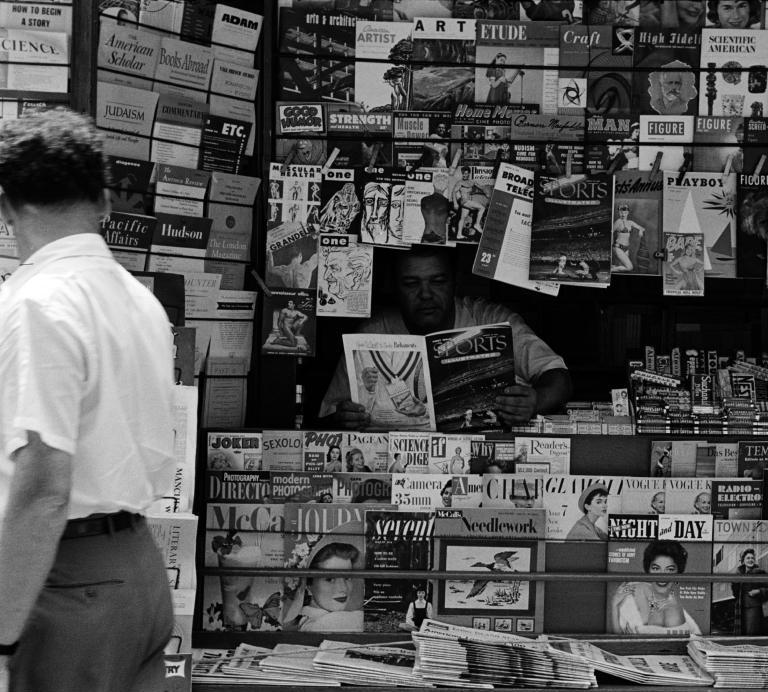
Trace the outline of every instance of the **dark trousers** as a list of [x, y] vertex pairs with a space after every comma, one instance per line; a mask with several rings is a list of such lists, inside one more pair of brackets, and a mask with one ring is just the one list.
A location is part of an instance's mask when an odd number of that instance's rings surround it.
[[173, 617], [167, 574], [159, 552], [143, 519], [133, 527], [110, 534], [62, 540], [51, 572], [22, 635], [19, 648], [10, 661], [10, 692], [162, 692], [164, 684], [163, 650], [172, 633]]

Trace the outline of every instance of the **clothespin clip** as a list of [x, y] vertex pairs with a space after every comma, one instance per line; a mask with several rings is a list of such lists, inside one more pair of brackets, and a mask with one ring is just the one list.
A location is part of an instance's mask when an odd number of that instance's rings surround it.
[[766, 161], [766, 154], [763, 154], [758, 161], [752, 174], [756, 176], [761, 173], [763, 167]]
[[260, 275], [255, 269], [251, 269], [251, 274], [256, 281], [259, 287], [263, 292], [266, 297], [272, 297], [272, 292], [267, 286], [264, 280]]
[[374, 144], [370, 159], [365, 169], [366, 172], [370, 173], [372, 170], [381, 148], [381, 144], [378, 142]]
[[663, 153], [660, 149], [656, 154], [649, 176], [649, 181], [655, 182], [658, 178], [660, 174], [660, 170], [661, 162], [663, 157]]
[[729, 154], [726, 160], [722, 175], [724, 179], [727, 178], [731, 171], [733, 159], [733, 154]]
[[340, 152], [339, 148], [335, 147], [331, 152], [326, 161], [323, 165], [321, 169], [321, 175], [324, 176], [331, 167]]
[[677, 185], [681, 185], [686, 172], [687, 172], [691, 165], [692, 161], [692, 155], [689, 151], [684, 154], [684, 160], [679, 170], [679, 173], [676, 182]]
[[572, 160], [573, 150], [569, 149], [567, 152], [565, 167], [565, 178], [572, 178]]
[[460, 162], [462, 151], [459, 146], [455, 152], [451, 162], [450, 169], [451, 172], [455, 171], [458, 167]]

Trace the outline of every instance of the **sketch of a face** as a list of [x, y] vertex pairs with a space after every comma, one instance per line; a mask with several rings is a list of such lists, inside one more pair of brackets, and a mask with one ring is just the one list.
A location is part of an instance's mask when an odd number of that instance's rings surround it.
[[333, 194], [321, 211], [320, 220], [321, 232], [348, 233], [352, 223], [359, 213], [361, 205], [355, 191], [354, 183], [344, 183], [340, 190]]
[[402, 228], [404, 211], [405, 189], [404, 185], [398, 184], [391, 187], [391, 194], [389, 216], [389, 230], [391, 235], [398, 240], [402, 240]]
[[366, 184], [364, 189], [363, 210], [363, 220], [361, 225], [362, 237], [366, 242], [381, 243], [386, 243], [388, 235], [389, 213], [389, 197], [391, 184], [387, 183], [372, 182]]
[[370, 281], [372, 271], [371, 262], [371, 257], [368, 252], [357, 250], [346, 252], [338, 250], [329, 250], [325, 262], [325, 268], [323, 279], [327, 286], [328, 293], [342, 299], [346, 296], [349, 291], [357, 291], [363, 289]]

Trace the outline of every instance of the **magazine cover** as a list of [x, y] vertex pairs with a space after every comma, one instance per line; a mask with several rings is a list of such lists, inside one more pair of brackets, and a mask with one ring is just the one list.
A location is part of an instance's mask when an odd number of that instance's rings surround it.
[[584, 114], [585, 110], [588, 116], [596, 114], [605, 117], [626, 116], [636, 110], [632, 101], [632, 68], [634, 52], [635, 30], [625, 26], [591, 25], [564, 25], [559, 26], [560, 34], [558, 93], [557, 108], [560, 113]]
[[332, 487], [333, 477], [332, 473], [299, 471], [271, 471], [270, 475], [272, 490], [272, 503], [329, 503], [333, 501]]
[[541, 632], [543, 625], [544, 583], [512, 579], [494, 579], [494, 573], [544, 571], [544, 511], [540, 509], [493, 509], [436, 510], [434, 568], [439, 571], [477, 571], [478, 577], [474, 580], [438, 580], [436, 584], [435, 619], [485, 630], [528, 634]]
[[712, 514], [715, 519], [731, 519], [735, 520], [750, 519], [758, 519], [762, 518], [763, 496], [763, 481], [743, 478], [724, 478], [711, 481]]
[[745, 152], [742, 148], [745, 138], [745, 120], [742, 116], [716, 117], [699, 115], [695, 120], [694, 140], [696, 154], [693, 161], [693, 171], [721, 171], [727, 168], [736, 173], [746, 172], [745, 167]]
[[[323, 54], [354, 57], [356, 13], [338, 10], [326, 4], [317, 3], [310, 7], [279, 7], [279, 49], [281, 53], [316, 55], [318, 46], [323, 45]], [[363, 7], [358, 8], [361, 17]], [[388, 19], [392, 17], [383, 17], [379, 19]]]
[[345, 432], [343, 443], [345, 466], [344, 471], [352, 473], [368, 472], [379, 473], [389, 472], [389, 434], [385, 432], [358, 432]]
[[351, 472], [338, 472], [333, 474], [333, 499], [334, 503], [358, 504], [375, 502], [381, 504], [390, 504], [392, 494], [392, 477], [391, 473]]
[[[355, 570], [364, 568], [364, 509], [349, 505], [323, 504], [297, 504], [285, 504], [284, 567]], [[286, 577], [282, 605], [282, 617], [285, 630], [316, 632], [359, 632], [363, 630], [363, 580], [351, 578], [331, 579], [309, 579], [298, 577]]]
[[[698, 63], [700, 38], [697, 33], [682, 33], [678, 31], [642, 31], [642, 25], [635, 42], [634, 59], [633, 106], [642, 115], [696, 115], [700, 93]], [[699, 114], [705, 114], [704, 110], [699, 110]]]
[[615, 0], [609, 3], [602, 0], [583, 0], [583, 20], [585, 24], [594, 25], [602, 25], [637, 26], [639, 22], [639, 5], [631, 0]]
[[262, 433], [254, 431], [236, 431], [226, 432], [208, 431], [207, 436], [207, 468], [211, 470], [231, 470], [258, 471], [262, 470]]
[[768, 209], [768, 175], [745, 173], [740, 173], [737, 179], [736, 261], [737, 276], [764, 279], [766, 270], [768, 227], [766, 223], [766, 209]]
[[392, 134], [394, 141], [394, 149], [395, 165], [409, 170], [421, 168], [449, 166], [448, 158], [451, 130], [452, 115], [450, 111], [406, 111], [393, 112]]
[[618, 476], [591, 476], [551, 474], [543, 476], [544, 506], [546, 510], [546, 540], [588, 541], [606, 541], [608, 536], [608, 519], [611, 514], [620, 511], [624, 477]]
[[483, 441], [473, 441], [470, 467], [470, 472], [485, 474], [501, 473], [505, 474], [514, 472], [517, 457], [514, 439], [496, 440], [487, 438]]
[[662, 171], [677, 171], [695, 159], [695, 153], [690, 145], [693, 141], [694, 123], [694, 116], [646, 115], [641, 114], [639, 118], [639, 170], [649, 171], [655, 168]]
[[697, 442], [693, 440], [656, 440], [651, 442], [651, 454], [649, 474], [654, 477], [696, 477], [696, 456]]
[[484, 435], [458, 434], [445, 434], [437, 433], [430, 435], [429, 460], [429, 472], [434, 473], [455, 475], [459, 474], [470, 473], [472, 447], [472, 443], [484, 439]]
[[325, 233], [319, 236], [319, 242], [317, 274], [318, 278], [317, 316], [358, 317], [370, 317], [373, 271], [373, 247], [358, 243], [354, 235]]
[[416, 510], [427, 510], [446, 507], [479, 507], [482, 499], [482, 478], [479, 474], [449, 475], [402, 473], [392, 473], [391, 477], [392, 489], [391, 502], [403, 511]]
[[[365, 514], [365, 567], [369, 570], [376, 570], [384, 573], [388, 570], [430, 570], [434, 516], [433, 512], [415, 512], [368, 510]], [[423, 621], [433, 617], [431, 591], [426, 580], [387, 579], [383, 573], [381, 578], [367, 579], [365, 583], [364, 618], [364, 631], [369, 632], [379, 632], [418, 631]]]
[[267, 254], [267, 264], [265, 278], [267, 285], [274, 288], [309, 289], [317, 287], [318, 247], [318, 237], [313, 228], [302, 222], [287, 222], [270, 229], [266, 232]]
[[303, 463], [303, 444], [304, 432], [296, 430], [266, 430], [262, 433], [263, 455], [263, 469], [270, 471], [301, 471]]
[[320, 195], [319, 229], [320, 233], [348, 234], [355, 225], [362, 206], [362, 202], [355, 186], [355, 170], [348, 168], [330, 168], [323, 172]]
[[315, 352], [316, 306], [316, 291], [285, 289], [271, 289], [271, 296], [264, 295], [264, 306], [262, 318], [262, 353], [289, 355], [300, 357], [305, 356], [313, 356]]
[[409, 101], [410, 79], [410, 68], [403, 64], [404, 48], [410, 41], [412, 25], [406, 22], [394, 21], [373, 21], [366, 19], [357, 19], [355, 31], [356, 36], [355, 53], [355, 100], [367, 113], [385, 109], [393, 110], [406, 108]]
[[[214, 502], [206, 502], [206, 524], [204, 550], [204, 563], [206, 567], [218, 567], [231, 569], [281, 567], [283, 563], [283, 539], [284, 517], [282, 505], [256, 504], [249, 498], [248, 504], [221, 504]], [[275, 631], [281, 629], [281, 613], [282, 581], [281, 577], [229, 575], [204, 575], [201, 614], [202, 630], [251, 631]]]
[[570, 474], [571, 439], [567, 437], [515, 436], [515, 473]]
[[408, 335], [343, 334], [343, 339], [347, 371], [350, 376], [352, 402], [363, 404], [371, 419], [370, 428], [385, 430], [435, 430], [435, 418], [432, 400], [432, 387], [424, 337]]
[[535, 177], [531, 171], [506, 163], [501, 162], [488, 205], [488, 211], [473, 266], [473, 274], [550, 295], [556, 295], [560, 285], [550, 282], [536, 282], [528, 280], [530, 255], [532, 204], [531, 194]]
[[619, 512], [623, 514], [634, 514], [638, 515], [671, 513], [666, 507], [666, 479], [662, 477], [646, 478], [625, 477], [620, 501]]
[[471, 103], [474, 99], [474, 77], [475, 47], [475, 19], [438, 19], [420, 16], [414, 20], [412, 38], [413, 48], [411, 58], [414, 64], [412, 72], [412, 88], [409, 109], [416, 111], [452, 110], [457, 103]]
[[686, 572], [709, 573], [711, 569], [712, 516], [684, 515], [619, 515], [610, 517], [607, 572], [642, 572], [659, 575], [664, 581], [652, 582], [608, 582], [606, 605], [607, 610], [606, 629], [609, 633], [631, 635], [661, 635], [676, 636], [709, 633], [711, 587], [709, 583], [674, 582], [672, 575]]
[[[299, 56], [284, 56], [279, 57], [279, 76], [276, 82], [276, 96], [279, 100], [304, 102], [309, 101], [354, 101], [354, 81], [355, 63], [353, 58], [330, 56], [315, 57], [310, 62]], [[343, 78], [330, 80], [325, 76], [333, 73], [344, 74]]]
[[386, 470], [390, 473], [429, 473], [430, 445], [432, 437], [431, 433], [418, 431], [402, 432], [390, 431], [389, 436], [389, 466]]
[[706, 259], [703, 233], [663, 233], [665, 259], [662, 263], [663, 289], [664, 295], [693, 296], [703, 296], [705, 284], [705, 263]]
[[342, 444], [345, 432], [341, 431], [309, 431], [304, 431], [303, 448], [303, 465], [302, 470], [306, 472], [324, 472], [329, 473], [344, 471], [344, 458]]
[[507, 508], [533, 508], [540, 509], [544, 508], [543, 499], [543, 476], [531, 474], [487, 473], [483, 478], [482, 508], [496, 507]]
[[475, 83], [474, 101], [480, 103], [537, 107], [539, 113], [557, 113], [558, 103], [559, 25], [547, 22], [535, 23], [524, 22], [479, 20], [477, 24]]
[[[320, 165], [299, 164], [300, 157], [290, 165], [272, 161], [269, 170], [269, 183], [267, 189], [268, 208], [267, 228], [271, 229], [286, 224], [306, 225], [311, 232], [315, 230], [320, 199], [321, 170]], [[284, 240], [289, 234], [284, 230], [275, 234], [278, 241]], [[282, 248], [283, 243], [274, 248], [268, 248], [278, 250]], [[311, 140], [301, 140], [308, 143]]]
[[515, 383], [514, 366], [514, 355], [511, 327], [506, 323], [439, 332], [427, 335], [427, 353], [434, 400], [436, 425], [443, 432], [468, 431], [479, 431], [490, 425], [499, 424], [496, 412], [495, 398], [503, 388]]
[[736, 197], [737, 173], [688, 173], [681, 176], [668, 173], [664, 174], [663, 228], [677, 233], [704, 234], [705, 271], [707, 276], [732, 278], [736, 276]]
[[712, 480], [708, 478], [667, 478], [665, 484], [666, 500], [665, 505], [667, 514], [712, 514]]
[[455, 214], [449, 197], [452, 188], [454, 175], [451, 171], [438, 172], [429, 170], [407, 171], [404, 189], [404, 204], [402, 233], [402, 242], [409, 243], [437, 244], [444, 245], [447, 241], [449, 217]]
[[763, 479], [766, 466], [768, 463], [768, 443], [760, 441], [738, 441], [737, 476], [741, 478], [749, 478], [757, 480]]
[[268, 471], [232, 471], [206, 470], [204, 492], [207, 503], [220, 502], [235, 502], [246, 498], [250, 503], [271, 503], [271, 480]]
[[768, 77], [766, 70], [768, 63], [768, 49], [760, 33], [747, 29], [732, 29], [706, 28], [702, 31], [700, 65], [702, 72], [702, 82], [708, 86], [699, 92], [699, 115], [760, 117], [768, 113], [768, 92], [766, 88]]
[[613, 240], [611, 262], [611, 273], [625, 273], [643, 275], [660, 275], [660, 262], [656, 255], [660, 248], [661, 228], [661, 204], [663, 189], [663, 181], [658, 179], [651, 180], [649, 173], [635, 170], [616, 171], [615, 178], [613, 213]]
[[404, 197], [404, 186], [393, 184], [391, 173], [382, 168], [377, 168], [365, 172], [361, 174], [358, 186], [362, 203], [362, 209], [359, 226], [361, 242], [381, 246], [402, 247], [407, 245], [402, 239], [402, 226], [399, 222], [403, 207]]
[[759, 520], [729, 520], [715, 519], [714, 524], [712, 554], [712, 574], [756, 575], [767, 574], [766, 583], [712, 582], [711, 634], [722, 635], [765, 636], [768, 632], [762, 606], [768, 601], [768, 557], [766, 548], [768, 543], [768, 522]]
[[639, 147], [640, 129], [639, 120], [628, 117], [609, 117], [596, 114], [587, 116], [585, 137], [586, 145], [584, 154], [586, 170], [591, 173], [598, 172], [614, 173], [618, 171], [639, 169]]
[[613, 193], [613, 176], [605, 174], [575, 175], [569, 178], [553, 178], [537, 173], [535, 177], [529, 279], [534, 280], [549, 280], [561, 283], [607, 285], [610, 281], [610, 265], [612, 238], [611, 222]]
[[457, 176], [452, 179], [452, 186], [447, 191], [453, 211], [449, 218], [447, 239], [448, 243], [478, 243], [482, 235], [495, 178], [492, 166], [473, 165], [473, 166], [462, 165], [457, 172]]

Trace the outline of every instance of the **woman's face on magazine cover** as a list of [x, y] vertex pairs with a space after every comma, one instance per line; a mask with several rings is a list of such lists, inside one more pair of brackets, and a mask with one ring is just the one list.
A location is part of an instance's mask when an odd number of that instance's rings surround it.
[[[352, 579], [345, 577], [314, 577], [308, 588], [312, 596], [313, 603], [318, 607], [330, 612], [338, 612], [346, 610], [352, 587]], [[352, 560], [336, 556], [331, 556], [316, 566], [321, 569], [352, 570]]]
[[[664, 555], [659, 555], [652, 560], [649, 566], [649, 573], [662, 575], [665, 574], [676, 574], [679, 572], [676, 564], [672, 557]], [[661, 587], [667, 586], [670, 582], [656, 582], [657, 585]]]

